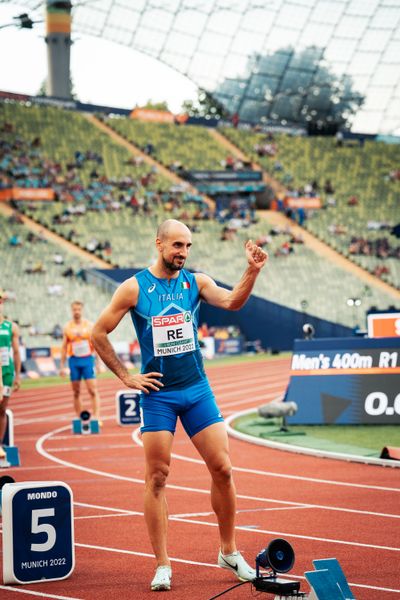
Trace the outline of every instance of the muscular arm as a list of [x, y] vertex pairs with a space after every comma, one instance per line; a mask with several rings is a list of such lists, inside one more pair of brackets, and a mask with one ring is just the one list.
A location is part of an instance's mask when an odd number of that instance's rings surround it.
[[12, 325], [12, 339], [13, 357], [15, 369], [14, 388], [14, 390], [18, 390], [20, 386], [21, 359], [20, 355], [19, 346], [19, 328], [14, 322]]
[[108, 338], [108, 336], [116, 327], [127, 312], [134, 307], [137, 301], [139, 290], [137, 280], [133, 277], [124, 282], [116, 291], [110, 303], [103, 311], [93, 327], [91, 339], [96, 351], [103, 361], [108, 367], [123, 383], [129, 387], [142, 390], [146, 393], [149, 392], [148, 388], [158, 390], [162, 385], [158, 378], [163, 374], [152, 372], [153, 373], [131, 375], [116, 354]]
[[202, 299], [211, 305], [229, 310], [238, 310], [243, 307], [250, 295], [258, 275], [267, 261], [268, 257], [267, 253], [250, 241], [247, 241], [245, 248], [248, 265], [240, 280], [231, 291], [217, 285], [211, 278], [204, 274], [196, 274], [196, 279]]

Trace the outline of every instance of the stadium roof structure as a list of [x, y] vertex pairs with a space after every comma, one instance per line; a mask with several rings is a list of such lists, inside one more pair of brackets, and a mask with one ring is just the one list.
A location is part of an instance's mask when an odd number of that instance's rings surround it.
[[[73, 34], [86, 34], [103, 38], [135, 49], [162, 61], [188, 77], [222, 103], [230, 113], [238, 113], [242, 120], [281, 123], [300, 122], [304, 124], [321, 116], [334, 122], [339, 112], [350, 118], [352, 131], [392, 134], [400, 128], [400, 0], [77, 0], [73, 5]], [[20, 2], [36, 13], [43, 10], [45, 2], [27, 0]]]

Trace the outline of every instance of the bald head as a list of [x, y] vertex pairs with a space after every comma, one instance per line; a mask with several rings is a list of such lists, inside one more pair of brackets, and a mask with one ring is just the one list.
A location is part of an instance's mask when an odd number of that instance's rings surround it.
[[156, 244], [159, 254], [157, 263], [159, 271], [168, 274], [173, 274], [179, 271], [183, 268], [192, 244], [192, 237], [189, 228], [180, 221], [173, 219], [168, 219], [159, 226], [157, 232]]
[[157, 238], [162, 241], [172, 236], [187, 235], [191, 235], [189, 228], [181, 222], [177, 220], [173, 219], [167, 219], [158, 227], [157, 232]]

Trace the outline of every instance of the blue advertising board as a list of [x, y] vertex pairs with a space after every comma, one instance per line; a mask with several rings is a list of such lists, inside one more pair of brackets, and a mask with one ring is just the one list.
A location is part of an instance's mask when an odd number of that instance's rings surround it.
[[229, 355], [242, 354], [244, 347], [244, 340], [242, 336], [232, 337], [224, 339], [215, 338], [215, 355]]
[[292, 358], [290, 382], [284, 400], [296, 402], [298, 409], [296, 414], [287, 418], [287, 424], [400, 424], [400, 338], [330, 338], [313, 340], [295, 340]]
[[129, 425], [135, 425], [141, 422], [140, 407], [140, 400], [142, 392], [138, 390], [130, 389], [132, 390], [121, 390], [116, 393], [116, 411], [117, 423], [124, 426]]
[[5, 584], [19, 583], [24, 584], [53, 580], [65, 579], [73, 572], [75, 564], [73, 519], [73, 498], [72, 491], [66, 483], [55, 481], [27, 482], [6, 484], [2, 491], [3, 540], [3, 579]]

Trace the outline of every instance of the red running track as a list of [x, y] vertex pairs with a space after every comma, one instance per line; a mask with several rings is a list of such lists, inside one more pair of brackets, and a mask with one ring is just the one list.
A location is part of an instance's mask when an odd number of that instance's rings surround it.
[[[144, 523], [142, 506], [144, 467], [139, 436], [132, 440], [132, 429], [118, 426], [115, 419], [115, 392], [122, 387], [117, 380], [104, 380], [100, 383], [104, 422], [101, 435], [75, 436], [70, 433], [72, 402], [69, 384], [21, 392], [14, 396], [12, 402], [16, 423], [16, 439], [22, 458], [22, 467], [5, 470], [19, 481], [60, 480], [69, 484], [74, 491], [75, 517], [76, 569], [67, 580], [20, 586], [0, 586], [1, 600], [15, 600], [20, 596], [42, 598], [68, 598], [88, 600], [143, 599], [155, 597], [148, 589], [154, 570], [154, 562]], [[302, 591], [308, 591], [303, 572], [312, 569], [312, 558], [338, 557], [358, 600], [400, 598], [399, 472], [395, 469], [303, 456], [270, 449], [231, 439], [231, 451], [238, 494], [237, 544], [249, 562], [254, 564], [255, 555], [275, 537], [285, 537], [295, 549], [296, 560], [290, 578], [300, 578]], [[209, 499], [209, 474], [180, 427], [176, 435], [168, 493], [170, 517], [169, 547], [173, 566], [173, 590], [167, 594], [173, 600], [206, 600], [234, 584], [231, 574], [217, 567], [218, 534]], [[224, 415], [262, 404], [284, 392], [289, 374], [289, 360], [278, 360], [208, 368], [209, 376]], [[252, 592], [249, 584], [224, 595], [227, 600], [252, 598]]]

